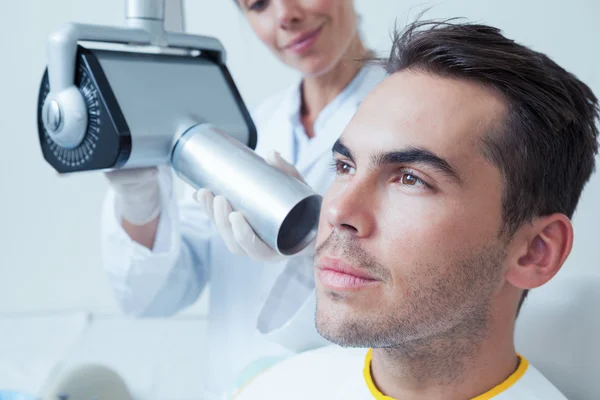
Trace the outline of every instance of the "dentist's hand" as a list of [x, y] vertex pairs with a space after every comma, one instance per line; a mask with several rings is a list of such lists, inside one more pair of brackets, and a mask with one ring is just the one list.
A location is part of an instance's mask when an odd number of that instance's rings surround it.
[[122, 218], [134, 225], [142, 226], [154, 220], [158, 215], [160, 211], [160, 203], [158, 179], [158, 169], [156, 167], [140, 168], [109, 171], [105, 173], [110, 185], [116, 193], [116, 201], [120, 210]]
[[[200, 189], [194, 195], [195, 199], [199, 202], [206, 213], [215, 225], [217, 230], [225, 242], [229, 250], [236, 254], [245, 255], [254, 260], [261, 261], [275, 261], [283, 257], [259, 238], [241, 213], [233, 210], [227, 199], [222, 196], [214, 196], [208, 189]], [[265, 159], [269, 164], [305, 183], [305, 181], [295, 167], [287, 162], [277, 152], [272, 152]]]

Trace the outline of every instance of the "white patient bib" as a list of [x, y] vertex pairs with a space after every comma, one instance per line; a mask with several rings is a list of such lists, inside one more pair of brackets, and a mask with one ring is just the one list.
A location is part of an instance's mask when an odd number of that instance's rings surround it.
[[[346, 349], [335, 346], [328, 347], [300, 354], [286, 360], [257, 376], [241, 389], [235, 400], [263, 400], [274, 399], [297, 400], [343, 400], [395, 400], [379, 392], [373, 381], [370, 373], [371, 349]], [[538, 371], [522, 356], [520, 364], [514, 373], [503, 382], [489, 391], [470, 400], [567, 400], [564, 396]]]

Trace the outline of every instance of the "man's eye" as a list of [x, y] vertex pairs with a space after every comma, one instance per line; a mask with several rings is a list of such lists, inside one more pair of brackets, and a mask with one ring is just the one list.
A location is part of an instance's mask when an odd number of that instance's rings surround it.
[[415, 187], [422, 186], [427, 188], [431, 187], [428, 184], [413, 173], [409, 172], [404, 172], [401, 176], [399, 180], [401, 184], [408, 186]]
[[336, 172], [336, 174], [341, 175], [352, 174], [354, 173], [354, 169], [352, 166], [345, 162], [340, 160], [335, 160], [333, 166]]
[[409, 173], [402, 174], [401, 181], [403, 184], [412, 186], [417, 185], [420, 181], [420, 179]]

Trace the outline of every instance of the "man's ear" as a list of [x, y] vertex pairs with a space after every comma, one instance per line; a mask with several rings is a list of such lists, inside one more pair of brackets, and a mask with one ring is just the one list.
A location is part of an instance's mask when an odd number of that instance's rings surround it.
[[521, 289], [531, 289], [541, 286], [553, 278], [563, 265], [571, 250], [574, 236], [572, 224], [568, 217], [563, 214], [557, 213], [549, 216], [537, 218], [530, 224], [526, 224], [515, 233], [510, 247], [509, 262], [509, 268], [506, 274], [506, 280], [514, 286]]

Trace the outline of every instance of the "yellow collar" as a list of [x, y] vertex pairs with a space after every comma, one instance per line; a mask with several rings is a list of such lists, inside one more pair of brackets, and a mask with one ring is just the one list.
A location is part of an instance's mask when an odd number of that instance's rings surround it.
[[[528, 361], [520, 355], [518, 355], [520, 361], [517, 369], [506, 380], [489, 391], [470, 400], [489, 400], [510, 388], [512, 386], [524, 375], [529, 365]], [[394, 399], [381, 393], [374, 383], [371, 373], [372, 349], [369, 349], [365, 358], [365, 363], [363, 373], [365, 381], [371, 393], [376, 400], [394, 400]]]

